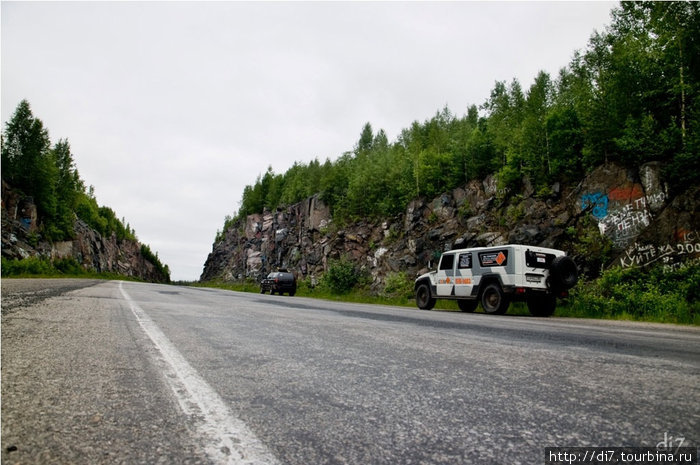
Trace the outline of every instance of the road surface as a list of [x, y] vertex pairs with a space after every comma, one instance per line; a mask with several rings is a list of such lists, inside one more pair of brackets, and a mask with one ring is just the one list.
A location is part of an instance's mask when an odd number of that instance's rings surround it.
[[544, 447], [573, 446], [653, 446], [670, 437], [696, 448], [700, 442], [700, 330], [696, 328], [633, 323], [468, 314], [329, 302], [295, 297], [247, 294], [216, 290], [134, 283], [69, 280], [2, 280], [2, 463], [290, 464], [544, 464]]

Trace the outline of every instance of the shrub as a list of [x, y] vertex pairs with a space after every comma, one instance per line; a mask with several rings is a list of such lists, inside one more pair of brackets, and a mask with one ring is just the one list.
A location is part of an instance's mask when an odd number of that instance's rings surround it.
[[356, 268], [353, 262], [345, 257], [338, 260], [330, 260], [328, 270], [323, 276], [321, 280], [321, 286], [325, 287], [334, 294], [345, 294], [351, 291], [360, 280], [361, 274]]
[[57, 273], [50, 260], [43, 258], [33, 257], [29, 257], [19, 260], [9, 260], [2, 257], [2, 276], [33, 275], [47, 275]]
[[385, 297], [392, 298], [411, 299], [413, 296], [413, 290], [414, 282], [404, 271], [387, 275], [385, 281], [385, 285], [383, 293]]
[[676, 270], [665, 272], [661, 266], [649, 269], [633, 268], [613, 268], [604, 272], [599, 279], [591, 282], [580, 282], [572, 291], [572, 299], [569, 309], [573, 316], [608, 318], [616, 318], [686, 324], [700, 324], [700, 264], [694, 263], [683, 266]]
[[64, 274], [77, 275], [84, 274], [85, 272], [84, 268], [79, 264], [75, 258], [68, 258], [58, 259], [54, 260], [53, 265], [55, 269]]
[[160, 274], [165, 278], [165, 282], [168, 283], [170, 282], [170, 271], [168, 265], [164, 265], [160, 260], [157, 253], [153, 253], [148, 245], [142, 243], [140, 250], [143, 257], [152, 264], [158, 272]]

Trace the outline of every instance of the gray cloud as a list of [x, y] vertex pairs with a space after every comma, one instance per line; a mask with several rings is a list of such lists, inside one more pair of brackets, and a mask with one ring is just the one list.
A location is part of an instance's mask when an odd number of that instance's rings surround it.
[[386, 130], [391, 141], [414, 120], [423, 121], [445, 105], [460, 116], [470, 104], [483, 104], [496, 80], [519, 79], [526, 90], [539, 69], [555, 74], [569, 62], [575, 50], [584, 48], [592, 32], [607, 25], [613, 3], [601, 2], [406, 2], [82, 2], [2, 3], [2, 120], [5, 124], [22, 98], [28, 99], [36, 116], [43, 120], [53, 139], [69, 138], [82, 179], [95, 186], [98, 200], [126, 218], [142, 241], [149, 244], [171, 268], [174, 279], [197, 279], [223, 217], [236, 211], [243, 188], [270, 166], [280, 174], [296, 161], [335, 158], [353, 147], [365, 122]]

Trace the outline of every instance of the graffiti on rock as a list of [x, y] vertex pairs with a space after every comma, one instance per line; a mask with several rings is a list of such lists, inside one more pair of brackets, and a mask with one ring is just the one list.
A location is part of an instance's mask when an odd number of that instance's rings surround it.
[[636, 242], [626, 249], [623, 255], [619, 258], [618, 265], [625, 268], [636, 266], [647, 266], [656, 263], [661, 263], [665, 271], [671, 271], [677, 269], [689, 260], [696, 260], [700, 259], [700, 236], [697, 231], [688, 231], [682, 230], [675, 233], [673, 240], [663, 244], [641, 244]]
[[627, 201], [631, 201], [633, 199], [638, 199], [643, 198], [644, 195], [641, 186], [635, 184], [630, 186], [622, 187], [615, 188], [610, 191], [608, 195], [610, 199], [623, 202]]
[[650, 204], [657, 205], [666, 201], [666, 194], [662, 191], [645, 194], [640, 184], [631, 184], [610, 189], [607, 193], [599, 191], [586, 193], [581, 196], [581, 210], [588, 210], [597, 221], [601, 234], [610, 238], [615, 248], [624, 249], [630, 246], [641, 232], [651, 224], [652, 216], [649, 208]]
[[599, 220], [605, 218], [608, 214], [608, 206], [609, 200], [606, 194], [599, 192], [589, 193], [582, 195], [581, 202], [581, 209], [585, 210], [590, 208], [593, 216]]

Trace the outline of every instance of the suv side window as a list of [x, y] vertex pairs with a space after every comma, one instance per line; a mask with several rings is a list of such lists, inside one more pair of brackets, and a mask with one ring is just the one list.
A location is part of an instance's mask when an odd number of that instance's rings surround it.
[[442, 256], [442, 258], [440, 262], [440, 266], [439, 269], [442, 270], [453, 270], [454, 263], [454, 259], [455, 255], [453, 254], [447, 254]]
[[472, 257], [471, 253], [463, 253], [465, 254], [460, 254], [459, 258], [458, 267], [460, 269], [471, 269], [472, 267]]

